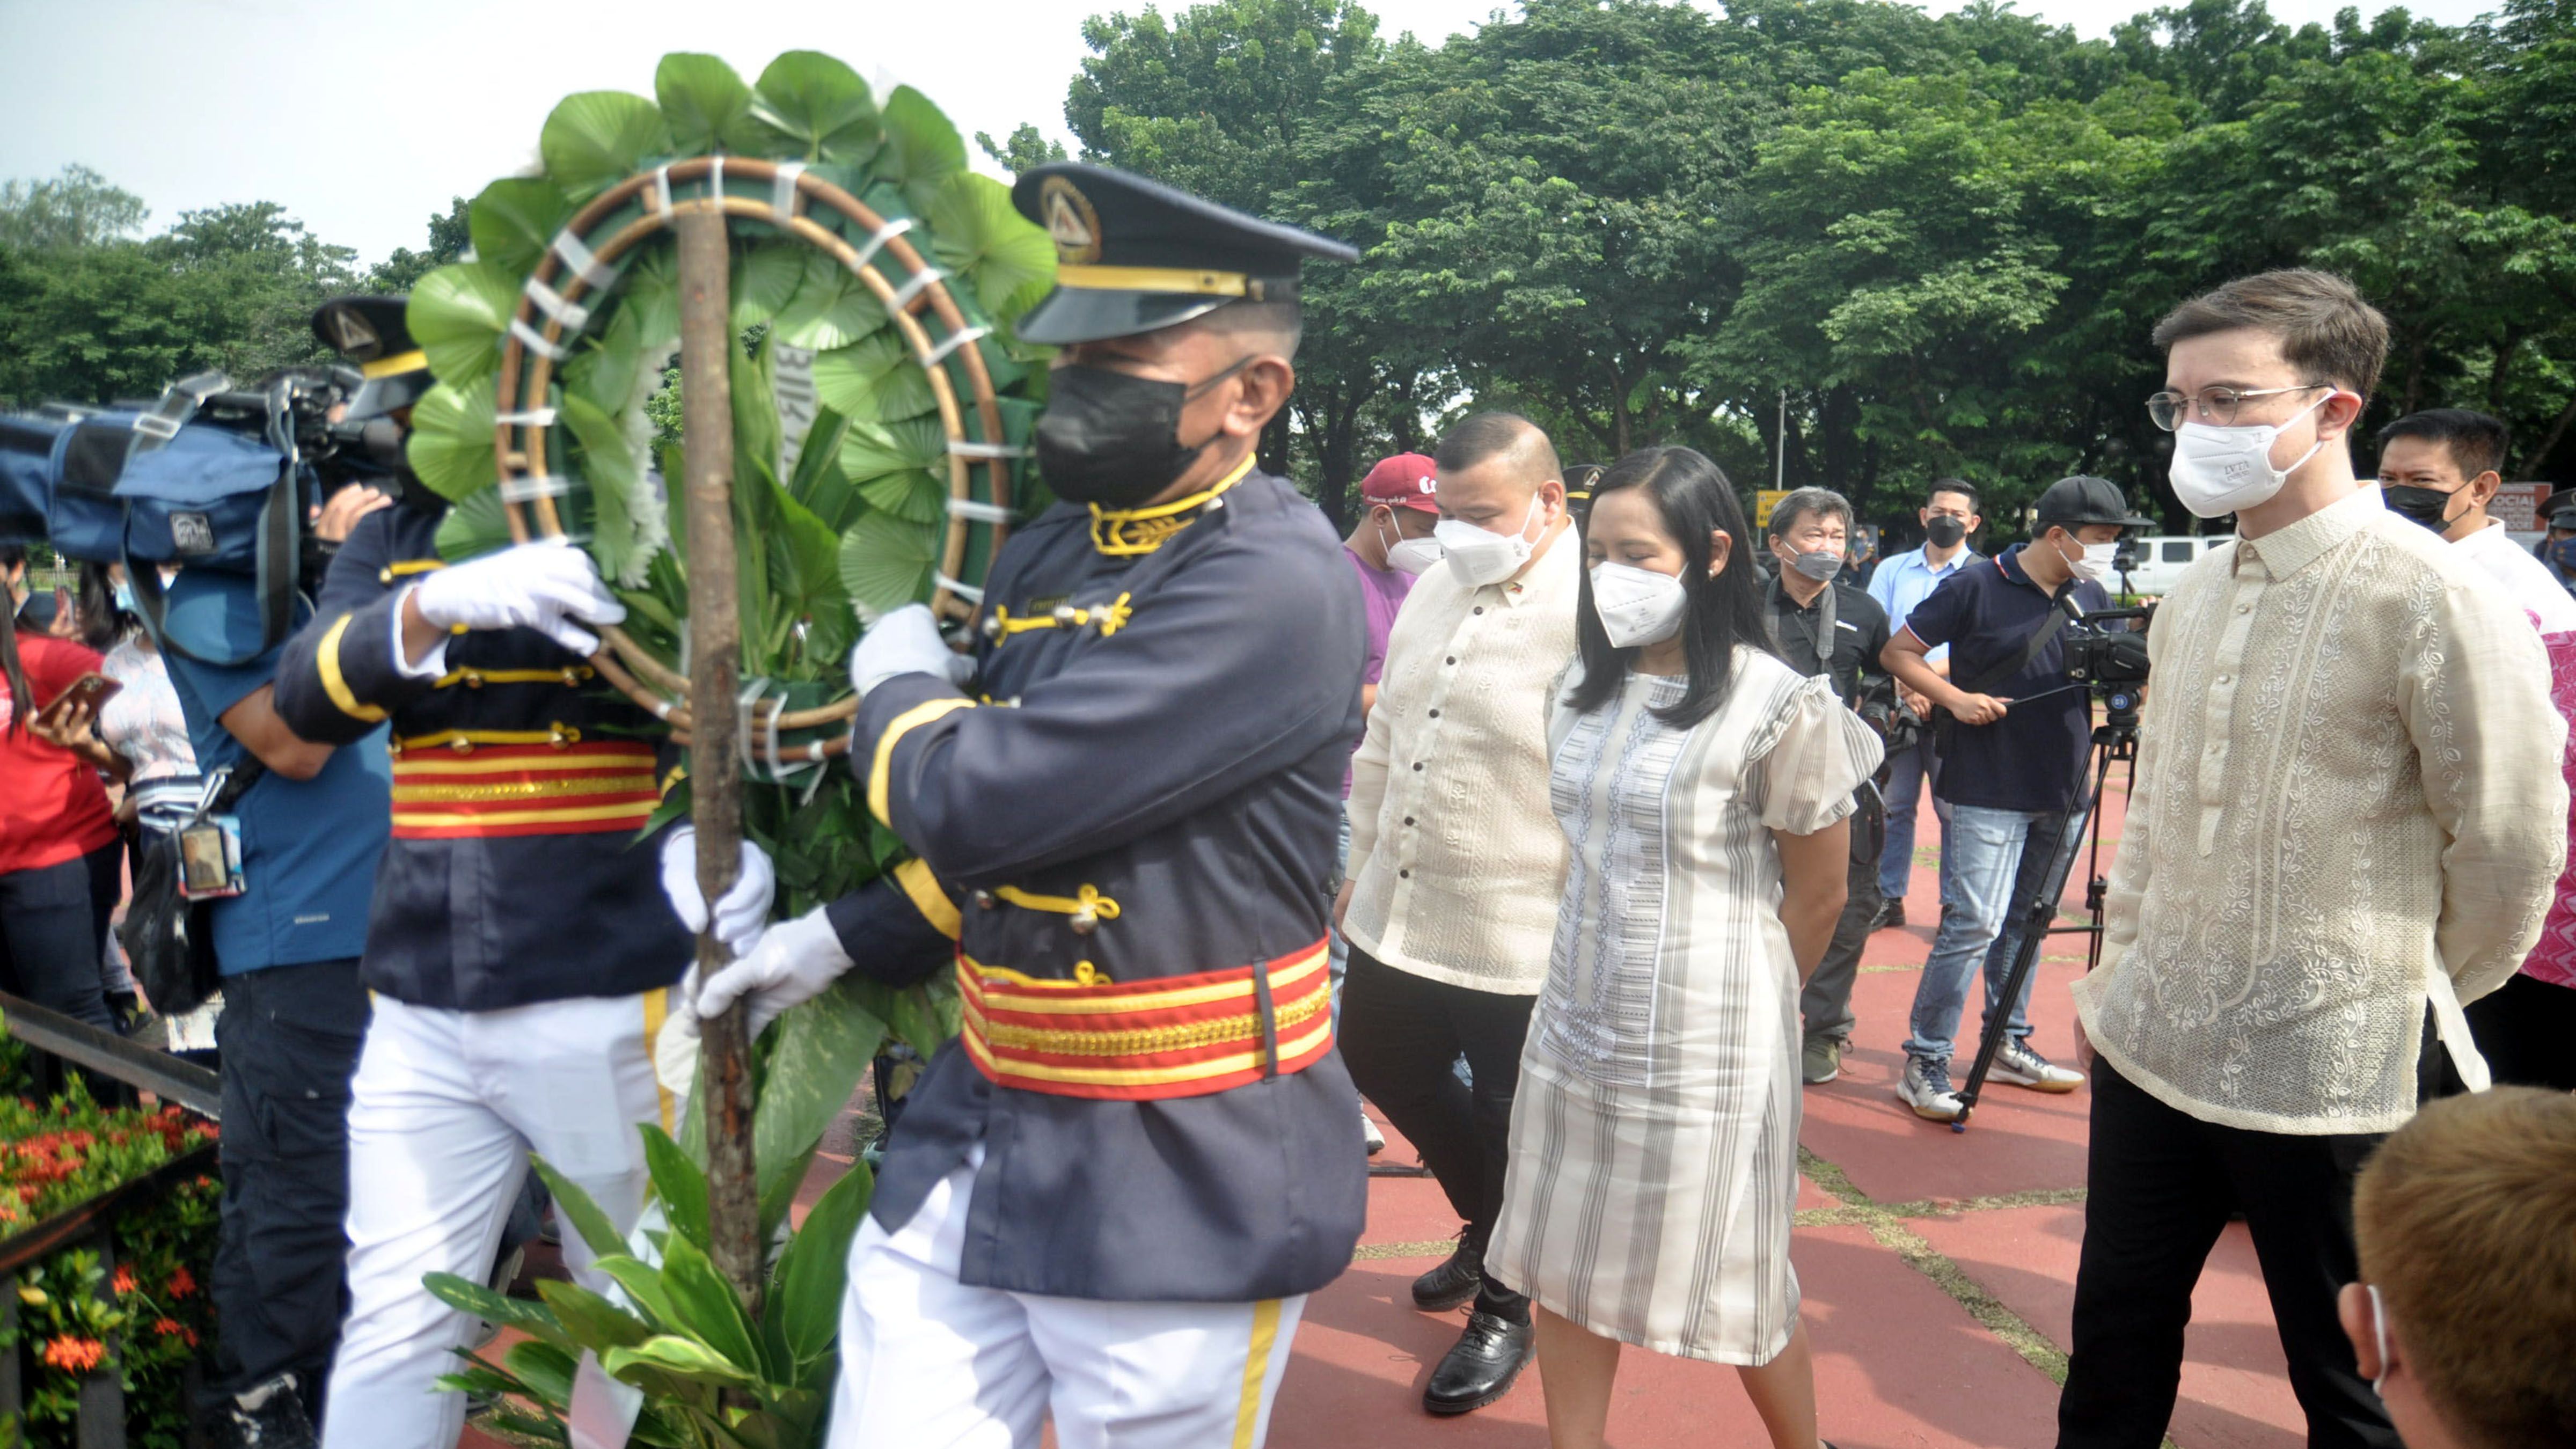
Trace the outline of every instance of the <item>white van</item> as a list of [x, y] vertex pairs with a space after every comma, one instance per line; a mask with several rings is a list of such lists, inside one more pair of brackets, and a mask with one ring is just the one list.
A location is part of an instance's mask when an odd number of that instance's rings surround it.
[[[2161, 597], [2177, 584], [2184, 570], [2209, 550], [2233, 540], [2233, 534], [2188, 536], [2162, 535], [2142, 536], [2128, 542], [2134, 546], [2134, 563], [2127, 578], [2127, 588], [2140, 595]], [[2105, 585], [2116, 585], [2121, 576], [2115, 571]]]

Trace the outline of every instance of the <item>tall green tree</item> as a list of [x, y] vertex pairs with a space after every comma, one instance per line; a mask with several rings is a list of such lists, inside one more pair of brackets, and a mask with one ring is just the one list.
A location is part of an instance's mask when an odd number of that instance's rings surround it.
[[210, 367], [241, 376], [324, 357], [308, 330], [309, 313], [324, 297], [351, 287], [353, 251], [318, 240], [275, 203], [255, 202], [184, 212], [165, 233], [137, 241], [124, 236], [141, 219], [140, 203], [83, 172], [78, 205], [44, 183], [7, 193], [23, 200], [11, 216], [37, 215], [41, 222], [15, 229], [26, 240], [0, 240], [0, 400], [18, 406], [53, 400], [95, 404], [153, 397], [169, 381]]
[[108, 183], [97, 171], [72, 164], [54, 179], [16, 180], [0, 184], [0, 246], [45, 249], [101, 245], [139, 232], [148, 213], [141, 199]]
[[422, 251], [400, 246], [368, 272], [363, 283], [368, 292], [383, 294], [407, 293], [427, 272], [464, 258], [472, 246], [469, 225], [469, 199], [455, 196], [447, 212], [432, 214], [427, 221], [427, 245]]
[[1034, 124], [1024, 122], [1012, 131], [1004, 141], [998, 143], [986, 132], [977, 132], [974, 138], [977, 145], [988, 157], [1016, 175], [1043, 164], [1067, 160], [1068, 156], [1063, 144], [1045, 137]]
[[[1070, 87], [1065, 116], [1089, 159], [1143, 174], [1254, 214], [1309, 225], [1366, 249], [1378, 242], [1384, 223], [1312, 168], [1330, 152], [1317, 146], [1316, 130], [1348, 111], [1352, 84], [1384, 55], [1373, 15], [1348, 0], [1219, 0], [1166, 16], [1155, 10], [1095, 17], [1083, 27], [1090, 55]], [[1339, 526], [1348, 526], [1350, 486], [1370, 461], [1362, 456], [1371, 418], [1419, 391], [1422, 368], [1400, 332], [1389, 328], [1345, 267], [1311, 263], [1305, 270], [1306, 339], [1298, 360], [1298, 390], [1261, 445], [1263, 466], [1299, 476]]]

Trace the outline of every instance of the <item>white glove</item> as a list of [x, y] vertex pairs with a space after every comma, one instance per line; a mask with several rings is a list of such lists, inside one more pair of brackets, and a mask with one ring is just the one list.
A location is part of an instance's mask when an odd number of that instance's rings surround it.
[[622, 621], [626, 610], [604, 587], [588, 554], [561, 540], [527, 543], [428, 574], [413, 589], [412, 600], [423, 620], [440, 629], [498, 630], [514, 627], [532, 627], [574, 653], [588, 657], [599, 649], [599, 639], [573, 621], [608, 626]]
[[695, 986], [695, 1012], [700, 1019], [712, 1019], [739, 999], [748, 998], [747, 1034], [755, 1038], [777, 1015], [822, 993], [834, 980], [853, 965], [821, 907], [805, 915], [770, 927], [740, 960]]
[[[759, 939], [774, 899], [775, 879], [772, 863], [760, 848], [747, 839], [740, 842], [741, 857], [736, 880], [717, 903], [714, 916], [716, 938], [734, 959], [741, 959]], [[693, 825], [683, 824], [669, 833], [661, 852], [660, 870], [662, 887], [680, 921], [694, 934], [707, 930], [708, 912], [698, 883], [696, 845]]]
[[911, 604], [887, 613], [871, 626], [853, 650], [849, 667], [853, 687], [861, 699], [888, 679], [908, 673], [931, 673], [960, 686], [973, 675], [974, 661], [951, 650], [940, 635], [934, 616], [926, 605]]

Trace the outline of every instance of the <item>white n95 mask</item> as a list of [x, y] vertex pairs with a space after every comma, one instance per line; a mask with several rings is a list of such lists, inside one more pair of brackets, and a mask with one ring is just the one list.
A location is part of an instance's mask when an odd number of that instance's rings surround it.
[[1622, 649], [1663, 642], [1678, 632], [1687, 602], [1686, 587], [1678, 577], [1614, 562], [1599, 563], [1590, 570], [1594, 610], [1612, 646]]
[[1529, 561], [1534, 546], [1523, 534], [1537, 514], [1539, 500], [1534, 497], [1518, 532], [1497, 533], [1459, 519], [1444, 519], [1435, 526], [1434, 535], [1459, 583], [1474, 588], [1502, 582]]
[[1432, 538], [1405, 538], [1386, 548], [1387, 565], [1392, 569], [1411, 575], [1420, 575], [1439, 563], [1445, 554], [1442, 546]]
[[2337, 394], [2330, 391], [2280, 425], [2219, 426], [2186, 421], [2177, 429], [2169, 474], [2178, 498], [2197, 517], [2214, 518], [2266, 503], [2280, 491], [2288, 477], [2326, 446], [2323, 438], [2286, 469], [2274, 469], [2269, 462], [2271, 448], [2286, 426]]

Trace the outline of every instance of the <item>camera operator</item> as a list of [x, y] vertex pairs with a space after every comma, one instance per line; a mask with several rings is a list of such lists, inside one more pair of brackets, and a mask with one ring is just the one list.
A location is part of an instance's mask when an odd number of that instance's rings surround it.
[[[2076, 848], [2083, 822], [2067, 813], [2083, 785], [2091, 733], [2090, 694], [2066, 677], [2069, 612], [2107, 609], [2112, 601], [2101, 586], [2123, 531], [2149, 525], [2131, 513], [2121, 489], [2104, 479], [2076, 475], [2053, 482], [2037, 501], [2033, 540], [1961, 571], [1915, 607], [1882, 656], [1889, 671], [1944, 712], [1935, 799], [1949, 807], [1940, 861], [1942, 918], [1913, 1003], [1898, 1096], [1921, 1118], [1949, 1122], [1961, 1112], [1948, 1066], [1971, 978], [1983, 959], [1988, 1022], [2001, 1022], [2010, 1039], [1996, 1054], [1991, 1079], [2059, 1094], [2081, 1086], [2083, 1074], [2051, 1063], [2029, 1044], [2028, 980], [2005, 1012], [1996, 1008], [2019, 935], [2013, 911], [2042, 885], [2058, 855]], [[1926, 654], [1945, 643], [1952, 650], [1947, 678], [1927, 663]]]
[[2059, 1449], [2154, 1444], [2172, 1412], [2194, 1283], [2231, 1212], [2242, 1212], [2259, 1258], [2292, 1383], [2316, 1449], [2386, 1448], [2399, 1442], [2337, 1319], [2337, 1292], [2354, 1277], [2353, 1178], [2364, 1159], [2417, 1109], [2418, 1051], [2428, 1002], [2463, 1078], [2485, 1084], [2458, 1005], [2504, 983], [2538, 935], [2566, 850], [2565, 726], [2550, 703], [2545, 651], [2517, 607], [2459, 550], [2386, 510], [2379, 489], [2357, 483], [2348, 444], [2387, 354], [2388, 324], [2339, 276], [2294, 269], [2241, 278], [2173, 310], [2152, 334], [2167, 356], [2165, 389], [2146, 399], [2152, 421], [2175, 432], [2170, 479], [2196, 516], [2236, 515], [2238, 538], [2195, 561], [2164, 600], [2148, 636], [2155, 664], [2120, 850], [2107, 887], [2101, 964], [2073, 990], [2094, 1060], [2084, 1237], [2075, 1290], [2069, 1371], [2059, 1409]]
[[[221, 1344], [212, 1382], [216, 1444], [296, 1449], [314, 1444], [313, 1415], [339, 1334], [347, 1242], [343, 1225], [348, 1197], [346, 1113], [369, 1001], [358, 974], [376, 871], [388, 834], [390, 768], [382, 730], [340, 748], [300, 737], [279, 714], [274, 682], [287, 642], [262, 649], [261, 581], [246, 574], [183, 565], [167, 586], [162, 655], [201, 770], [227, 773], [212, 815], [239, 839], [239, 893], [212, 902], [212, 940], [225, 1006], [215, 1025], [223, 1088], [222, 1222], [210, 1289]], [[347, 487], [309, 514], [311, 533], [333, 544], [381, 501], [366, 489]], [[295, 595], [295, 624], [309, 619], [314, 578], [303, 577]], [[320, 554], [304, 551], [305, 572]]]
[[[1766, 528], [1777, 575], [1765, 585], [1766, 619], [1774, 645], [1790, 666], [1805, 675], [1825, 674], [1845, 705], [1863, 714], [1884, 737], [1894, 707], [1893, 687], [1877, 663], [1889, 639], [1887, 615], [1851, 577], [1845, 561], [1854, 517], [1848, 500], [1831, 490], [1811, 486], [1794, 491], [1775, 505]], [[1847, 898], [1823, 958], [1803, 989], [1800, 1005], [1804, 1026], [1801, 1073], [1808, 1086], [1834, 1081], [1853, 1026], [1850, 998], [1864, 947], [1878, 915], [1877, 866], [1885, 821], [1876, 781], [1864, 781], [1855, 795], [1859, 807], [1852, 817]]]

